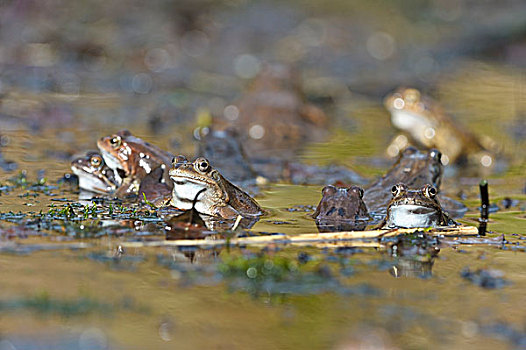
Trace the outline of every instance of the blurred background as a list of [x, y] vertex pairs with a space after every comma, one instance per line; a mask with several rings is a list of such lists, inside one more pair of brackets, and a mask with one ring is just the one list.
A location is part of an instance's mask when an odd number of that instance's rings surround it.
[[[58, 153], [72, 154], [93, 145], [94, 140], [105, 133], [126, 127], [146, 138], [153, 136], [174, 153], [191, 152], [192, 128], [230, 117], [228, 107], [241, 101], [251, 82], [268, 63], [279, 63], [296, 70], [299, 89], [305, 98], [324, 110], [328, 121], [323, 127], [331, 132], [322, 141], [301, 148], [300, 157], [315, 162], [341, 162], [367, 168], [355, 157], [382, 155], [395, 133], [389, 122], [389, 115], [382, 103], [383, 98], [399, 86], [415, 87], [434, 97], [455, 120], [475, 133], [490, 136], [522, 165], [526, 106], [526, 4], [522, 1], [341, 1], [149, 1], [86, 1], [73, 4], [67, 1], [4, 1], [0, 2], [0, 120], [4, 130], [26, 128], [34, 132], [52, 128], [62, 142]], [[61, 132], [68, 129], [76, 136]]]

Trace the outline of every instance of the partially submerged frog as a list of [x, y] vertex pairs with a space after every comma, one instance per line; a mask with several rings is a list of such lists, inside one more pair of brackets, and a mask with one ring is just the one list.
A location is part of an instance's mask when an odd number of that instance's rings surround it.
[[120, 186], [116, 194], [120, 197], [130, 195], [137, 194], [142, 180], [146, 176], [159, 167], [162, 169], [163, 175], [161, 182], [166, 185], [171, 189], [172, 184], [168, 177], [168, 169], [171, 163], [172, 155], [141, 139], [132, 135], [128, 130], [122, 130], [110, 136], [103, 137], [96, 142], [107, 165], [114, 170], [115, 174]]
[[[189, 162], [184, 156], [179, 156], [174, 158], [173, 165], [169, 172], [170, 177], [173, 181], [173, 188], [172, 197], [170, 204], [179, 209], [184, 210], [190, 210], [196, 197], [195, 208], [199, 213], [224, 219], [236, 219], [239, 215], [243, 217], [256, 217], [264, 214], [257, 202], [246, 193], [228, 181], [216, 170], [211, 166], [209, 161], [203, 157], [196, 158], [193, 162]], [[199, 195], [199, 191], [206, 189]]]
[[384, 103], [386, 108], [390, 111], [392, 124], [397, 128], [406, 133], [418, 146], [428, 148], [435, 147], [443, 151], [445, 163], [461, 163], [470, 158], [476, 158], [484, 166], [490, 166], [492, 162], [492, 156], [482, 144], [479, 139], [446, 114], [437, 102], [427, 96], [423, 96], [416, 88], [401, 88], [385, 98]]
[[106, 194], [113, 193], [119, 185], [113, 170], [106, 165], [100, 153], [91, 151], [84, 156], [74, 159], [71, 164], [71, 168], [74, 174], [78, 176], [79, 182], [79, 187], [84, 190], [102, 194]]
[[367, 183], [359, 174], [343, 166], [335, 165], [321, 166], [305, 164], [272, 157], [261, 158], [259, 157], [247, 158], [244, 151], [239, 133], [233, 128], [217, 130], [208, 127], [196, 130], [195, 136], [198, 142], [197, 155], [207, 158], [214, 166], [218, 170], [233, 183], [244, 186], [249, 186], [255, 183], [262, 184], [269, 182], [285, 181], [295, 184], [314, 184], [323, 185], [338, 182], [360, 184]]
[[367, 225], [369, 217], [366, 206], [362, 199], [364, 192], [360, 187], [354, 186], [344, 188], [327, 185], [322, 190], [322, 197], [313, 215], [316, 221], [316, 224], [320, 232], [339, 231], [345, 231], [364, 230]]
[[454, 223], [442, 209], [436, 197], [438, 192], [436, 188], [428, 184], [418, 189], [410, 189], [404, 184], [400, 183], [392, 187], [391, 191], [393, 196], [387, 208], [387, 215], [383, 227], [386, 228], [419, 228], [446, 226]]
[[209, 128], [200, 128], [195, 135], [198, 142], [197, 155], [208, 159], [214, 166], [218, 170], [231, 181], [235, 183], [255, 181], [257, 175], [248, 160], [246, 156], [241, 142], [239, 133], [234, 128], [228, 128], [221, 130], [217, 130]]
[[168, 202], [171, 198], [172, 188], [172, 181], [170, 180], [166, 181], [165, 178], [166, 171], [160, 166], [155, 169], [143, 178], [140, 184], [138, 192], [138, 199], [141, 200], [147, 199], [145, 200], [158, 207], [163, 205]]
[[441, 153], [435, 149], [425, 152], [420, 151], [413, 147], [407, 147], [399, 156], [396, 162], [387, 173], [368, 187], [365, 191], [365, 202], [370, 210], [376, 212], [384, 213], [391, 196], [388, 191], [395, 185], [399, 183], [403, 183], [410, 187], [420, 187], [426, 184], [430, 184], [439, 190], [443, 172], [443, 166], [441, 162]]

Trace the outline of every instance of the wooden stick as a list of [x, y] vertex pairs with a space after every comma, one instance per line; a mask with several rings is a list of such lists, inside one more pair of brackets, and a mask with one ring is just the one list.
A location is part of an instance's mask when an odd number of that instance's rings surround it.
[[[172, 240], [144, 242], [123, 242], [121, 245], [128, 248], [137, 247], [171, 246], [178, 247], [209, 247], [226, 246], [249, 245], [285, 244], [294, 245], [309, 245], [326, 242], [333, 243], [342, 242], [351, 240], [378, 239], [395, 236], [402, 234], [408, 234], [424, 230], [420, 228], [413, 228], [411, 229], [377, 230], [365, 231], [358, 231], [327, 233], [319, 233], [301, 234], [292, 236], [286, 235], [269, 235], [223, 239]], [[478, 235], [478, 229], [473, 226], [460, 226], [456, 227], [448, 227], [425, 230], [426, 235], [437, 236], [457, 236]], [[365, 243], [371, 243], [369, 242], [361, 242], [363, 247]], [[372, 246], [377, 246], [377, 243]]]

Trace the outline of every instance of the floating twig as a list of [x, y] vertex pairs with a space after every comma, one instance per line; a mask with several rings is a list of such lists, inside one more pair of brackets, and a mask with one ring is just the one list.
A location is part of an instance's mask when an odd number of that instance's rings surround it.
[[[222, 239], [173, 240], [167, 241], [133, 242], [125, 242], [120, 245], [127, 247], [148, 247], [163, 246], [186, 247], [206, 247], [229, 246], [258, 245], [278, 244], [293, 245], [312, 245], [322, 243], [334, 243], [364, 240], [377, 240], [386, 237], [396, 236], [402, 234], [410, 234], [424, 230], [421, 228], [413, 228], [411, 229], [377, 230], [322, 233], [313, 233], [294, 235], [268, 235]], [[457, 227], [448, 227], [425, 230], [426, 235], [435, 236], [465, 236], [478, 234], [478, 229], [473, 226], [459, 226]]]

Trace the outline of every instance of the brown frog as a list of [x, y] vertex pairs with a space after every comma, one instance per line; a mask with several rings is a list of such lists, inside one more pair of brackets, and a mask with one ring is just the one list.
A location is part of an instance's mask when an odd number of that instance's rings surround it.
[[[437, 149], [432, 149], [426, 152], [420, 151], [413, 147], [408, 147], [400, 154], [398, 159], [388, 172], [379, 179], [371, 184], [365, 191], [364, 199], [367, 206], [373, 217], [378, 220], [385, 216], [387, 205], [391, 198], [389, 191], [392, 187], [398, 183], [405, 183], [408, 187], [417, 188], [429, 183], [440, 192], [440, 187], [443, 171], [443, 166], [441, 160], [441, 154]], [[467, 208], [463, 203], [439, 194], [440, 200], [445, 209], [455, 218], [462, 217], [467, 210]]]
[[117, 179], [115, 178], [114, 171], [106, 165], [100, 153], [91, 151], [84, 156], [74, 159], [71, 164], [71, 168], [74, 174], [78, 176], [80, 189], [102, 194], [106, 194], [113, 193], [118, 187]]
[[431, 185], [427, 184], [419, 189], [409, 189], [405, 184], [401, 183], [391, 187], [392, 198], [388, 205], [386, 218], [382, 226], [385, 228], [418, 228], [446, 226], [454, 223], [442, 209], [441, 205], [436, 197], [438, 193], [437, 189]]
[[275, 64], [266, 64], [236, 105], [226, 116], [230, 123], [239, 129], [249, 141], [245, 145], [248, 155], [252, 157], [256, 155], [265, 157], [271, 155], [276, 155], [276, 150], [281, 157], [291, 154], [299, 148], [305, 140], [321, 140], [325, 135], [323, 128], [328, 120], [320, 108], [306, 102], [300, 87], [298, 74], [287, 66]]
[[122, 130], [110, 136], [103, 137], [97, 141], [97, 145], [100, 150], [106, 164], [114, 171], [120, 185], [116, 193], [119, 197], [137, 194], [142, 180], [146, 176], [159, 167], [162, 169], [163, 175], [160, 183], [166, 184], [171, 189], [172, 185], [168, 175], [168, 170], [173, 156], [168, 152], [166, 152], [151, 144], [139, 138], [134, 136], [127, 130]]
[[246, 156], [240, 140], [240, 136], [234, 128], [228, 128], [221, 130], [217, 130], [208, 127], [204, 128], [200, 128], [198, 133], [195, 134], [198, 144], [197, 155], [208, 159], [214, 166], [218, 170], [231, 181], [235, 183], [253, 182], [257, 179], [257, 174], [252, 167]]
[[364, 192], [360, 187], [352, 186], [344, 188], [327, 185], [322, 190], [322, 197], [313, 215], [316, 221], [316, 224], [320, 232], [326, 232], [364, 230], [367, 225], [369, 217], [366, 206], [362, 199]]
[[443, 166], [441, 162], [441, 153], [435, 149], [425, 152], [420, 151], [413, 147], [407, 147], [399, 156], [396, 162], [387, 173], [368, 187], [365, 191], [365, 202], [371, 211], [384, 214], [388, 203], [391, 197], [388, 191], [395, 185], [399, 183], [404, 183], [411, 187], [420, 187], [426, 184], [430, 184], [438, 190], [440, 187], [443, 171]]
[[166, 181], [165, 176], [167, 172], [163, 167], [159, 166], [143, 178], [140, 184], [138, 192], [139, 200], [144, 200], [144, 199], [158, 207], [163, 205], [167, 203], [171, 198], [172, 188], [172, 181], [170, 180]]
[[246, 157], [239, 133], [233, 128], [218, 130], [206, 127], [196, 130], [195, 137], [198, 142], [197, 155], [207, 158], [217, 170], [235, 184], [247, 187], [256, 184], [260, 185], [269, 182], [285, 181], [295, 184], [316, 184], [323, 185], [338, 182], [360, 184], [366, 184], [365, 179], [355, 172], [343, 166], [335, 165], [324, 166], [310, 165], [286, 160], [275, 157], [256, 157], [250, 158]]
[[[246, 193], [228, 181], [216, 170], [212, 167], [207, 159], [203, 157], [196, 158], [193, 162], [189, 162], [184, 156], [179, 156], [174, 159], [172, 167], [168, 173], [173, 181], [173, 187], [172, 198], [170, 204], [179, 209], [184, 210], [190, 210], [195, 199], [195, 209], [201, 214], [227, 219], [236, 219], [239, 215], [243, 217], [256, 217], [264, 214], [257, 202]], [[205, 189], [202, 193], [199, 192]]]
[[[437, 102], [428, 97], [421, 94], [417, 89], [409, 88], [401, 88], [386, 97], [384, 103], [386, 108], [390, 111], [392, 124], [397, 128], [407, 134], [416, 145], [429, 148], [434, 147], [442, 150], [444, 163], [463, 163], [469, 159], [477, 159], [482, 166], [489, 166], [493, 163], [493, 159], [487, 147], [483, 146], [479, 139], [446, 114]], [[392, 147], [397, 150], [401, 146], [393, 143]], [[395, 141], [401, 139], [395, 137]]]

